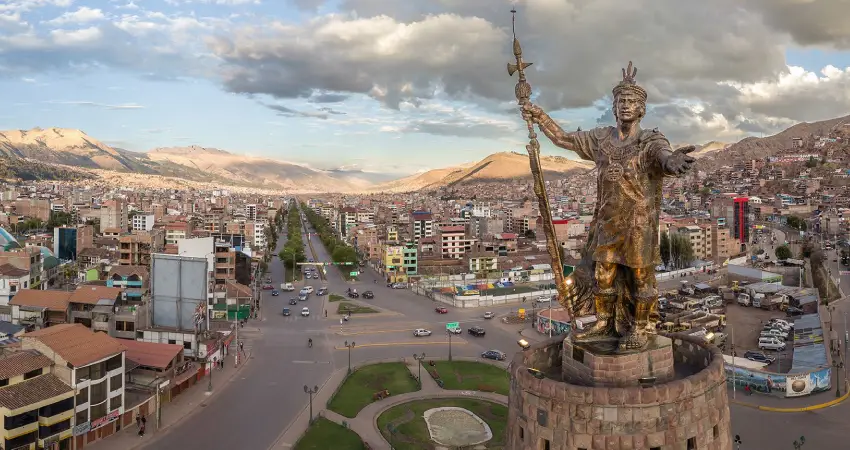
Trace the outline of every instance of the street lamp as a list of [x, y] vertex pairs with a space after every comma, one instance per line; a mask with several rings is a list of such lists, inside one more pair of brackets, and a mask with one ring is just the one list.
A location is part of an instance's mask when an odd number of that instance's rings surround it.
[[209, 375], [208, 380], [207, 392], [212, 392], [213, 388], [212, 383], [212, 374], [214, 370], [212, 363], [209, 359], [209, 357], [207, 357], [207, 361], [206, 362], [207, 366], [209, 369]]
[[421, 369], [422, 363], [426, 356], [424, 352], [420, 355], [416, 355], [414, 352], [413, 358], [419, 363], [418, 366], [418, 378], [419, 388], [421, 389], [422, 385], [421, 378]]
[[313, 407], [312, 403], [313, 399], [313, 395], [317, 393], [319, 389], [317, 385], [313, 387], [315, 388], [311, 389], [306, 385], [304, 385], [304, 392], [308, 394], [310, 398], [309, 403], [309, 410], [310, 414], [308, 423], [312, 424], [313, 420]]
[[795, 450], [799, 450], [802, 448], [806, 441], [804, 436], [799, 437], [799, 441], [797, 440], [796, 439], [793, 443]]
[[840, 361], [834, 360], [833, 359], [832, 364], [835, 369], [836, 379], [836, 396], [837, 398], [841, 396], [840, 390], [841, 382], [840, 374], [840, 370], [844, 368], [844, 363]]
[[353, 340], [350, 344], [348, 341], [345, 341], [344, 345], [348, 350], [348, 372], [350, 375], [351, 371], [351, 349], [355, 347], [355, 343]]

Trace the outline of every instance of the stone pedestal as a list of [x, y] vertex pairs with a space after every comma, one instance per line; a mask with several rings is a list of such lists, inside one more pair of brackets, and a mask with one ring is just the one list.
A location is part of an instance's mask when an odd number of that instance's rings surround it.
[[670, 381], [674, 378], [673, 351], [672, 341], [668, 337], [654, 335], [650, 337], [647, 347], [640, 351], [621, 351], [609, 347], [613, 344], [599, 343], [577, 343], [568, 338], [563, 341], [562, 362], [562, 376], [564, 381], [572, 384], [590, 386], [614, 386], [618, 387], [635, 386], [645, 383], [657, 383]]
[[[722, 354], [716, 347], [708, 345], [699, 338], [678, 334], [668, 336], [673, 348], [663, 340], [656, 344], [658, 352], [672, 351], [675, 372], [665, 381], [658, 379], [652, 384], [617, 386], [582, 385], [562, 379], [565, 365], [576, 360], [571, 357], [567, 361], [564, 340], [556, 338], [535, 344], [515, 356], [510, 366], [511, 380], [506, 450], [539, 450], [545, 448], [552, 450], [682, 450], [688, 448], [704, 450], [733, 450], [729, 408]], [[589, 360], [586, 352], [580, 361], [597, 361], [596, 379], [621, 379], [610, 374], [612, 368], [602, 369], [606, 356], [592, 353]]]

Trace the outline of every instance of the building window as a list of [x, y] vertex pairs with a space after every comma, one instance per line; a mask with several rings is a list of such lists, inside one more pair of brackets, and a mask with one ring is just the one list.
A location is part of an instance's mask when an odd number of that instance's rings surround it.
[[105, 401], [101, 403], [90, 407], [90, 420], [93, 421], [106, 416], [107, 412], [107, 402]]
[[117, 374], [110, 378], [110, 385], [109, 387], [110, 391], [115, 391], [121, 388], [123, 384], [123, 374]]
[[190, 341], [184, 341], [183, 344], [183, 348], [187, 350], [191, 350], [192, 348], [192, 342]]
[[550, 441], [546, 439], [541, 438], [538, 445], [538, 450], [551, 450]]
[[692, 437], [687, 440], [687, 450], [695, 450], [696, 448], [696, 438], [694, 437]]
[[85, 409], [80, 411], [76, 412], [75, 419], [75, 424], [82, 424], [88, 422], [88, 409]]
[[104, 363], [97, 363], [90, 366], [90, 375], [92, 380], [97, 380], [103, 378], [105, 374], [104, 367]]
[[90, 385], [90, 393], [91, 391], [90, 400], [90, 404], [97, 404], [103, 402], [106, 398], [107, 389], [106, 388], [106, 380]]
[[91, 370], [90, 366], [85, 366], [87, 367], [77, 368], [76, 371], [76, 378], [77, 382], [91, 379]]
[[62, 421], [49, 426], [39, 426], [39, 437], [44, 438], [49, 437], [67, 430], [71, 427], [71, 418]]
[[520, 440], [524, 440], [524, 429], [521, 425], [519, 428], [519, 438]]
[[70, 410], [74, 408], [74, 400], [73, 396], [68, 398], [40, 408], [39, 411], [39, 415], [42, 417], [51, 417], [56, 415]]
[[[89, 391], [88, 387], [84, 387], [77, 393], [76, 398], [76, 403], [77, 405], [81, 405], [89, 402]], [[76, 422], [79, 423], [81, 422]]]
[[106, 369], [107, 371], [111, 371], [122, 368], [122, 357], [120, 354], [113, 357], [106, 361]]
[[17, 448], [30, 448], [30, 444], [36, 443], [38, 436], [37, 430], [31, 432], [17, 437], [13, 439], [6, 439], [4, 448], [8, 448], [12, 449]]
[[24, 380], [28, 380], [37, 376], [41, 375], [43, 372], [43, 368], [39, 368], [34, 370], [33, 370], [24, 374]]
[[9, 380], [7, 379], [0, 379], [0, 387], [7, 386], [9, 384]]
[[116, 321], [116, 331], [133, 332], [135, 331], [135, 324], [134, 322], [126, 321]]
[[119, 409], [120, 409], [122, 402], [122, 397], [123, 396], [120, 395], [110, 398], [109, 403], [109, 410], [112, 411]]

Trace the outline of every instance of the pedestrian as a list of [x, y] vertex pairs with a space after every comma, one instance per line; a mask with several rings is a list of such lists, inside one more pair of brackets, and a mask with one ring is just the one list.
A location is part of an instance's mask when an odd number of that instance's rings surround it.
[[146, 426], [146, 417], [144, 416], [142, 416], [141, 421], [141, 427], [144, 429]]
[[244, 354], [244, 342], [242, 341], [240, 341], [239, 344], [240, 351]]
[[137, 428], [140, 428], [141, 426], [141, 416], [137, 414], [136, 416], [136, 420]]
[[324, 310], [324, 315], [326, 319], [327, 317], [327, 310]]

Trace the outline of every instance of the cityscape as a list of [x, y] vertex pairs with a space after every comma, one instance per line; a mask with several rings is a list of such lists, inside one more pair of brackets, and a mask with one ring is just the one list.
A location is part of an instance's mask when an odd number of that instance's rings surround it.
[[694, 4], [670, 1], [475, 0], [453, 1], [299, 0], [10, 0], [0, 5], [0, 87], [6, 95], [0, 121], [0, 449], [151, 449], [363, 450], [368, 449], [643, 450], [842, 449], [850, 404], [847, 361], [850, 270], [850, 33], [835, 2], [825, 0]]

